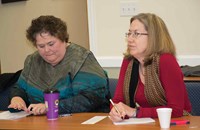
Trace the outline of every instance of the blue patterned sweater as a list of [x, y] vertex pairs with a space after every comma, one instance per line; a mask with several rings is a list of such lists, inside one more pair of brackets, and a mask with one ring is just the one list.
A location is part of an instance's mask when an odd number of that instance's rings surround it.
[[109, 112], [109, 101], [110, 95], [108, 83], [108, 78], [105, 72], [99, 64], [91, 52], [78, 45], [71, 43], [66, 49], [66, 53], [64, 59], [60, 63], [55, 66], [53, 66], [48, 63], [44, 61], [37, 51], [27, 57], [25, 61], [24, 68], [15, 86], [11, 92], [11, 98], [15, 96], [19, 96], [23, 98], [27, 105], [38, 103], [44, 103], [43, 91], [48, 88], [54, 88], [58, 89], [60, 93], [59, 102], [59, 114], [67, 113], [90, 112]]

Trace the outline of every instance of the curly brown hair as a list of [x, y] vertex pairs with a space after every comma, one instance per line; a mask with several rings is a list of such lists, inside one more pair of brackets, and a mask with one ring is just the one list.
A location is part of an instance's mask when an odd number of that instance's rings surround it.
[[37, 18], [32, 20], [32, 22], [30, 26], [26, 31], [26, 36], [29, 41], [31, 41], [36, 47], [36, 35], [39, 34], [44, 33], [48, 33], [53, 36], [54, 36], [64, 42], [68, 42], [69, 38], [69, 35], [67, 31], [67, 27], [66, 23], [59, 18], [49, 15], [44, 15], [46, 16], [41, 16]]

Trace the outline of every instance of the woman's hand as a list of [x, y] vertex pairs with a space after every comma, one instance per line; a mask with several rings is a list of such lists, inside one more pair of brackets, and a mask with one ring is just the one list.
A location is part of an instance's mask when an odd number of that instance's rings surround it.
[[28, 111], [33, 114], [36, 115], [41, 115], [46, 114], [47, 111], [46, 106], [44, 103], [39, 103], [37, 104], [32, 104], [28, 107]]
[[28, 110], [26, 106], [26, 104], [24, 100], [20, 97], [13, 97], [11, 100], [11, 102], [9, 106], [8, 107], [8, 108], [12, 108], [20, 110], [23, 110], [27, 112]]
[[117, 103], [119, 104], [115, 104], [115, 105], [119, 111], [120, 113], [117, 112], [114, 107], [112, 108], [109, 114], [110, 115], [110, 119], [115, 122], [123, 121], [122, 120], [126, 117], [124, 116], [133, 117], [134, 113], [135, 115], [136, 109], [134, 108], [132, 108], [121, 102]]

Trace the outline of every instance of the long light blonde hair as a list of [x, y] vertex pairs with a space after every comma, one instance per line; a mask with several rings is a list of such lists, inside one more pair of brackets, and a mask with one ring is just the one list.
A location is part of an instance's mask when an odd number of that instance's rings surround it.
[[[176, 51], [175, 46], [170, 35], [168, 30], [167, 27], [162, 19], [154, 14], [148, 13], [141, 13], [139, 14], [134, 16], [130, 19], [130, 23], [137, 19], [138, 20], [144, 25], [145, 29], [148, 33], [148, 43], [147, 48], [145, 51], [145, 57], [144, 61], [145, 65], [147, 65], [151, 62], [154, 55], [159, 55], [163, 53], [169, 53], [175, 56], [176, 56]], [[125, 58], [134, 58], [130, 53], [128, 47], [127, 50], [124, 54]]]

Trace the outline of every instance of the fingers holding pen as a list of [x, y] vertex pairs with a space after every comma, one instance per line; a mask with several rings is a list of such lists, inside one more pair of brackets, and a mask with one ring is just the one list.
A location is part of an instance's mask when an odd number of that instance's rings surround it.
[[110, 115], [110, 119], [113, 121], [123, 121], [121, 120], [125, 119], [126, 115], [125, 108], [124, 110], [123, 103], [119, 102], [121, 103], [116, 104], [111, 100], [109, 101], [112, 103], [113, 107], [110, 112], [109, 115]]
[[133, 108], [121, 102], [120, 102], [116, 104], [110, 99], [110, 101], [113, 106], [113, 107], [110, 112], [110, 114], [109, 112], [110, 118], [111, 120], [116, 122], [121, 121], [124, 119], [129, 119], [131, 117], [136, 117], [137, 115], [136, 116], [137, 112], [137, 108]]
[[118, 122], [123, 120], [121, 114], [117, 112], [114, 108], [115, 107], [113, 107], [110, 112], [109, 115], [110, 115], [110, 119], [115, 122]]
[[117, 103], [119, 104], [115, 104], [115, 105], [118, 109], [120, 117], [123, 119], [125, 119], [126, 114], [126, 110], [123, 103], [121, 102]]

